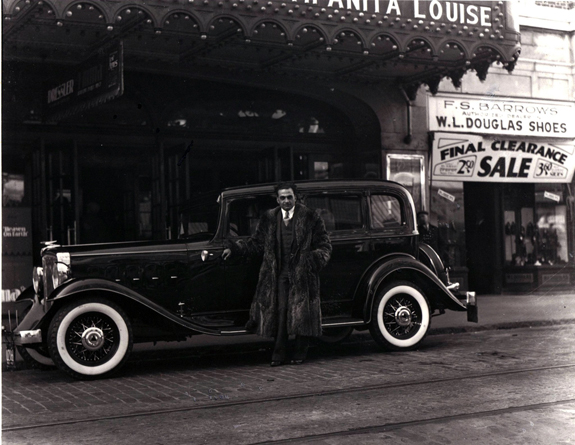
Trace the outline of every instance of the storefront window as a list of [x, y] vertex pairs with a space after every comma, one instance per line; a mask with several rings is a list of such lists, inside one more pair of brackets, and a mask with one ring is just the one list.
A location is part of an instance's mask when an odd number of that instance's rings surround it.
[[564, 264], [568, 262], [567, 210], [565, 203], [565, 197], [564, 190], [562, 185], [554, 185], [535, 184], [535, 218], [536, 222], [534, 226], [535, 232], [533, 236], [534, 244], [534, 256], [540, 263], [552, 265], [557, 264]]
[[568, 241], [567, 210], [565, 196], [565, 187], [561, 184], [529, 184], [509, 186], [505, 188], [504, 196], [505, 250], [505, 263], [512, 266], [518, 266], [535, 265], [533, 266], [564, 264], [568, 264]]

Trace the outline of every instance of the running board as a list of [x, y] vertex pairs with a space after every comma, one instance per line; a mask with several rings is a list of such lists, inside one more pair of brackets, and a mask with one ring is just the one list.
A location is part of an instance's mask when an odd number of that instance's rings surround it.
[[[348, 319], [336, 319], [328, 320], [322, 323], [322, 328], [347, 327], [362, 326], [366, 324], [364, 320], [360, 319]], [[219, 330], [221, 336], [234, 335], [251, 334], [244, 328], [236, 327], [234, 328], [226, 328]]]
[[343, 318], [341, 319], [337, 319], [327, 320], [322, 323], [322, 328], [335, 327], [345, 327], [362, 326], [366, 324], [364, 320], [355, 318], [354, 319], [350, 318]]

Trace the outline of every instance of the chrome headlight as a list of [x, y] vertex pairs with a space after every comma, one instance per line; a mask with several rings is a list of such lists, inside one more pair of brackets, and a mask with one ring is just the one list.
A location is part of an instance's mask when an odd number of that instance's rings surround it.
[[66, 252], [58, 252], [57, 255], [57, 262], [52, 269], [51, 274], [53, 289], [55, 289], [68, 279], [71, 275], [70, 260], [70, 254]]
[[35, 293], [40, 295], [43, 290], [43, 274], [44, 272], [42, 267], [33, 267], [33, 286]]
[[70, 276], [70, 271], [69, 267], [65, 264], [61, 263], [57, 263], [56, 267], [52, 271], [52, 280], [53, 288], [55, 289], [68, 279]]

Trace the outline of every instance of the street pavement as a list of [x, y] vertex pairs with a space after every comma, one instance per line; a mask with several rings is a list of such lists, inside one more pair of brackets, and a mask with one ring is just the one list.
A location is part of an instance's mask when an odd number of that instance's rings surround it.
[[[518, 364], [535, 369], [542, 363], [562, 367], [572, 362], [574, 356], [573, 342], [568, 340], [575, 335], [575, 291], [557, 291], [515, 295], [478, 295], [479, 323], [467, 323], [465, 313], [449, 311], [433, 319], [429, 336], [418, 350], [398, 353], [381, 353], [366, 332], [356, 333], [342, 345], [316, 345], [310, 351], [310, 359], [302, 366], [268, 367], [272, 343], [254, 336], [223, 338], [199, 336], [184, 342], [137, 345], [124, 371], [114, 378], [91, 381], [75, 381], [57, 370], [45, 371], [30, 370], [4, 371], [2, 377], [2, 423], [6, 436], [11, 430], [32, 425], [59, 423], [73, 425], [79, 420], [103, 418], [124, 419], [156, 413], [173, 418], [177, 413], [223, 405], [233, 408], [235, 403], [254, 402], [254, 408], [277, 399], [286, 400], [306, 394], [310, 397], [335, 391], [376, 388], [382, 385], [393, 387], [425, 378], [438, 380], [480, 372], [492, 373], [507, 369], [511, 370]], [[521, 353], [505, 350], [511, 338], [522, 343]], [[570, 418], [555, 425], [560, 431]], [[242, 429], [244, 424], [238, 420], [233, 429]], [[251, 410], [250, 406], [244, 406], [240, 411]], [[215, 439], [215, 443], [232, 443]], [[208, 414], [205, 425], [211, 425]]]

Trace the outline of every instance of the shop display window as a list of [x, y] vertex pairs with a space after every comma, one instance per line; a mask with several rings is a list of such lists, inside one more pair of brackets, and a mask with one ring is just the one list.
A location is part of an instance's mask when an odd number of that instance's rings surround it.
[[464, 204], [464, 188], [462, 182], [455, 182], [433, 181], [431, 189], [429, 220], [430, 218], [430, 223], [438, 227], [439, 235], [438, 247], [440, 255], [445, 264], [453, 268], [462, 267], [466, 267], [466, 244], [465, 240], [466, 234], [465, 227]]
[[568, 215], [565, 196], [565, 186], [561, 184], [530, 184], [526, 185], [515, 185], [506, 187], [504, 193], [504, 210], [505, 262], [511, 266], [526, 266], [559, 265], [568, 263]]

